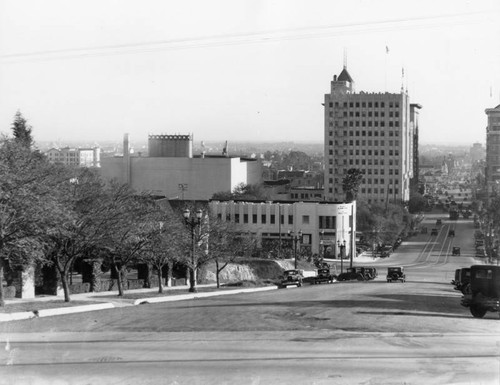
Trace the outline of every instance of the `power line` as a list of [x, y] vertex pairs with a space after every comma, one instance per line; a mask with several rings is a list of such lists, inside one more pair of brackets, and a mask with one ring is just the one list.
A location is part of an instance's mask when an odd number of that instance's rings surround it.
[[491, 15], [492, 11], [480, 11], [480, 12], [412, 18], [390, 19], [373, 22], [353, 23], [314, 27], [306, 27], [249, 33], [216, 35], [203, 37], [154, 41], [136, 43], [96, 46], [81, 48], [71, 48], [0, 55], [0, 59], [3, 63], [42, 61], [71, 58], [89, 58], [96, 57], [147, 53], [167, 50], [194, 49], [235, 45], [256, 44], [284, 41], [360, 34], [370, 32], [385, 32], [399, 30], [442, 27], [452, 25], [474, 24], [478, 22], [484, 22], [484, 19], [474, 20], [474, 16]]

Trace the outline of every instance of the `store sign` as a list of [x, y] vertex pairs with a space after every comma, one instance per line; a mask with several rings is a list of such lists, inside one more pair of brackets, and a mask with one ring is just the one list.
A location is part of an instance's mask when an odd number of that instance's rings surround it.
[[350, 215], [351, 213], [351, 206], [349, 205], [338, 205], [337, 207], [337, 211], [338, 215]]

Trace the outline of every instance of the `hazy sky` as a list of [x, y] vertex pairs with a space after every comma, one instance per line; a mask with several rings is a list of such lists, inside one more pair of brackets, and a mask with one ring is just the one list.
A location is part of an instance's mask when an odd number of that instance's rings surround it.
[[126, 131], [137, 140], [145, 140], [148, 133], [193, 133], [196, 143], [202, 140], [265, 140], [322, 141], [324, 124], [323, 100], [333, 77], [343, 69], [344, 48], [347, 52], [347, 67], [356, 84], [357, 91], [380, 91], [399, 92], [403, 81], [408, 88], [411, 102], [422, 104], [420, 127], [421, 142], [462, 143], [485, 142], [486, 109], [500, 104], [500, 0], [422, 0], [416, 1], [394, 0], [216, 0], [0, 0], [0, 131], [8, 134], [15, 111], [19, 108], [34, 128], [35, 140], [120, 140]]

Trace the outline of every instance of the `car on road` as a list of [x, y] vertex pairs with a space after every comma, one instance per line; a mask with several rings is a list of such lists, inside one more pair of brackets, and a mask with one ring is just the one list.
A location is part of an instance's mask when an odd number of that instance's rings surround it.
[[389, 245], [385, 245], [380, 248], [379, 253], [380, 258], [385, 258], [390, 257], [393, 251], [393, 247]]
[[454, 284], [454, 289], [462, 292], [462, 294], [466, 294], [470, 292], [470, 275], [471, 269], [469, 268], [460, 268], [462, 269], [457, 269], [455, 272], [455, 278], [452, 282], [453, 286]]
[[483, 248], [476, 248], [475, 257], [478, 258], [482, 258], [486, 257], [486, 250]]
[[455, 256], [460, 256], [461, 249], [459, 248], [461, 247], [454, 246], [452, 249], [452, 255]]
[[282, 280], [281, 281], [281, 287], [285, 287], [295, 285], [293, 286], [301, 287], [302, 285], [303, 279], [303, 275], [301, 270], [295, 269], [291, 269], [293, 270], [288, 270], [284, 271]]
[[338, 275], [337, 280], [338, 281], [348, 281], [353, 280], [364, 281], [366, 280], [364, 268], [360, 267], [353, 267], [351, 268], [347, 268], [347, 271], [342, 273]]
[[436, 226], [438, 226], [442, 225], [442, 219], [437, 219], [436, 222]]
[[438, 229], [436, 228], [432, 228], [431, 231], [430, 235], [433, 236], [438, 235]]
[[455, 231], [454, 229], [450, 229], [448, 233], [449, 238], [450, 237], [454, 237], [455, 235]]
[[317, 275], [313, 278], [312, 283], [315, 284], [319, 284], [323, 282], [332, 283], [336, 277], [331, 272], [329, 268], [321, 268], [317, 270]]
[[488, 311], [493, 312], [500, 313], [500, 266], [492, 265], [471, 265], [470, 294], [465, 294], [461, 302], [463, 306], [468, 307], [473, 317], [478, 318], [483, 318]]
[[404, 271], [404, 267], [398, 266], [396, 267], [388, 267], [386, 279], [387, 279], [387, 282], [400, 281], [404, 283], [406, 279], [406, 277]]

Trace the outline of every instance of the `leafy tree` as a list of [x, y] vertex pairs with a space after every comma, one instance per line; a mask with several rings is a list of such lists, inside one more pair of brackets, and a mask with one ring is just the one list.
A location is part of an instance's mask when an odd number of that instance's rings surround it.
[[181, 255], [185, 252], [186, 241], [181, 238], [185, 235], [181, 218], [174, 213], [159, 208], [157, 215], [152, 217], [151, 228], [151, 233], [148, 238], [148, 242], [143, 252], [141, 253], [140, 260], [150, 266], [154, 267], [157, 271], [159, 286], [159, 293], [163, 293], [163, 276], [162, 272], [164, 267], [168, 266], [168, 272], [167, 281], [170, 281], [173, 264], [179, 260]]
[[106, 221], [102, 245], [106, 250], [105, 256], [117, 275], [117, 279], [119, 296], [123, 296], [123, 285], [126, 281], [127, 268], [133, 263], [139, 261], [141, 253], [147, 249], [148, 243], [154, 234], [151, 230], [151, 217], [158, 209], [151, 197], [144, 195], [138, 196], [126, 185], [120, 185], [113, 182], [108, 188], [106, 192], [104, 206], [104, 216], [102, 220]]
[[108, 214], [105, 204], [105, 186], [96, 172], [86, 168], [72, 170], [71, 177], [67, 177], [65, 184], [61, 185], [67, 214], [61, 218], [59, 226], [53, 228], [45, 234], [43, 238], [48, 260], [54, 265], [60, 277], [66, 303], [70, 301], [70, 294], [68, 277], [72, 267], [77, 259], [99, 254], [103, 246], [103, 235], [110, 221], [106, 216]]
[[26, 123], [28, 122], [23, 116], [19, 110], [15, 114], [14, 120], [12, 124], [12, 128], [14, 139], [19, 144], [24, 147], [29, 148], [33, 145], [32, 132], [32, 127]]
[[418, 193], [412, 193], [409, 202], [409, 209], [410, 213], [417, 213], [422, 211], [426, 209], [427, 203], [426, 199], [420, 194]]
[[248, 201], [257, 200], [264, 200], [269, 199], [269, 195], [262, 184], [248, 184], [241, 183], [234, 188], [232, 192], [221, 192], [215, 193], [212, 197], [212, 199], [221, 200], [250, 200]]
[[206, 230], [207, 248], [208, 257], [215, 262], [216, 268], [216, 277], [217, 287], [220, 288], [220, 274], [227, 266], [238, 258], [247, 254], [255, 248], [255, 239], [249, 234], [242, 234], [236, 231], [234, 223], [222, 221], [214, 217], [210, 217], [209, 222], [209, 226]]
[[342, 188], [346, 195], [346, 201], [351, 202], [357, 198], [359, 187], [363, 179], [363, 174], [360, 169], [350, 168], [347, 172], [342, 181]]
[[59, 171], [58, 167], [48, 164], [44, 159], [33, 154], [30, 149], [13, 140], [4, 139], [0, 141], [0, 305], [4, 306], [3, 289], [4, 264], [23, 266], [27, 266], [39, 261], [44, 262], [44, 255], [40, 252], [42, 248], [41, 236], [59, 223], [65, 212], [59, 201], [59, 187], [65, 177]]

